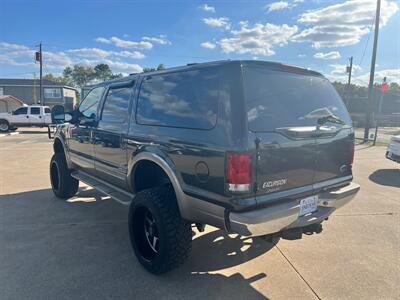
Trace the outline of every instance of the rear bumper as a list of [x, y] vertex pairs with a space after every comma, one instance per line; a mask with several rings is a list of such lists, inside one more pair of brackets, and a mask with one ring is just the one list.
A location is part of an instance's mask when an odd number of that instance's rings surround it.
[[300, 205], [300, 199], [295, 201], [273, 204], [266, 208], [242, 213], [237, 213], [233, 212], [229, 214], [228, 219], [230, 231], [237, 233], [244, 236], [260, 236], [279, 232], [288, 229], [302, 227], [321, 222], [336, 210], [346, 204], [354, 198], [361, 187], [355, 183], [350, 183], [349, 185], [327, 192], [319, 194], [319, 202], [317, 211], [308, 215], [299, 217]]

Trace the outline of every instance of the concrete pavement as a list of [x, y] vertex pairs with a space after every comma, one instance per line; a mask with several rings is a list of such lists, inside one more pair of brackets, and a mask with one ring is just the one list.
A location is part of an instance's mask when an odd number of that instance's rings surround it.
[[400, 299], [400, 217], [400, 166], [384, 158], [384, 148], [359, 146], [356, 153], [355, 181], [361, 184], [362, 189], [354, 201], [334, 214], [324, 225], [324, 231], [321, 235], [305, 236], [302, 240], [292, 241], [282, 240], [275, 246], [261, 239], [246, 239], [233, 235], [227, 235], [209, 226], [203, 234], [195, 232], [192, 255], [180, 269], [158, 277], [151, 275], [142, 269], [134, 257], [129, 244], [127, 224], [127, 208], [83, 185], [77, 196], [67, 201], [62, 201], [54, 197], [50, 189], [48, 173], [48, 164], [52, 153], [51, 145], [44, 131], [5, 137], [0, 140], [0, 299], [107, 299], [199, 299], [203, 298], [238, 299]]

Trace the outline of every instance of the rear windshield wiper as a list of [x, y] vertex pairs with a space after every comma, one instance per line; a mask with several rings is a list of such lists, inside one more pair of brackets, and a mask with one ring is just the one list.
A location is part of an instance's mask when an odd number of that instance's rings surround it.
[[328, 122], [339, 124], [345, 125], [345, 122], [341, 119], [338, 117], [334, 115], [326, 115], [317, 119], [318, 124], [322, 125]]

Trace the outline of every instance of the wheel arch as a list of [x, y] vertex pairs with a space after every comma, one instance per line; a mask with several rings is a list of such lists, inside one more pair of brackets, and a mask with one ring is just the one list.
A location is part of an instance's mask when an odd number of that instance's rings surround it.
[[134, 156], [135, 157], [128, 163], [128, 176], [127, 180], [130, 188], [135, 194], [137, 190], [137, 186], [135, 184], [138, 175], [137, 171], [146, 164], [153, 164], [157, 166], [166, 175], [174, 190], [177, 200], [179, 209], [182, 217], [187, 216], [187, 212], [185, 209], [185, 196], [181, 186], [180, 180], [178, 178], [177, 172], [173, 166], [172, 162], [168, 162], [168, 158], [156, 153], [150, 152], [142, 152]]
[[68, 168], [72, 167], [70, 165], [70, 164], [68, 152], [65, 144], [59, 136], [56, 136], [54, 139], [53, 146], [53, 150], [55, 154], [60, 153], [60, 154], [64, 154], [67, 164]]

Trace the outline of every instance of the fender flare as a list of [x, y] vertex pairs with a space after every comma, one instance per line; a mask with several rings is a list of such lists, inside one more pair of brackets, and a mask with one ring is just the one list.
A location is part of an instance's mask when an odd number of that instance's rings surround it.
[[133, 191], [132, 181], [135, 167], [140, 162], [145, 160], [150, 161], [154, 163], [160, 167], [166, 174], [171, 182], [174, 189], [177, 200], [177, 202], [182, 218], [190, 218], [190, 214], [188, 212], [189, 207], [188, 206], [185, 195], [182, 188], [175, 169], [172, 165], [172, 162], [170, 163], [167, 162], [168, 158], [163, 158], [162, 156], [152, 152], [141, 152], [136, 155], [129, 161], [128, 166], [128, 174], [127, 181], [129, 188]]
[[65, 157], [67, 164], [67, 166], [70, 170], [71, 166], [71, 165], [69, 157], [69, 153], [67, 148], [64, 142], [64, 140], [60, 135], [56, 135], [54, 138], [53, 147], [53, 151], [55, 154], [54, 147], [54, 146], [57, 141], [61, 143], [62, 146], [64, 151]]

